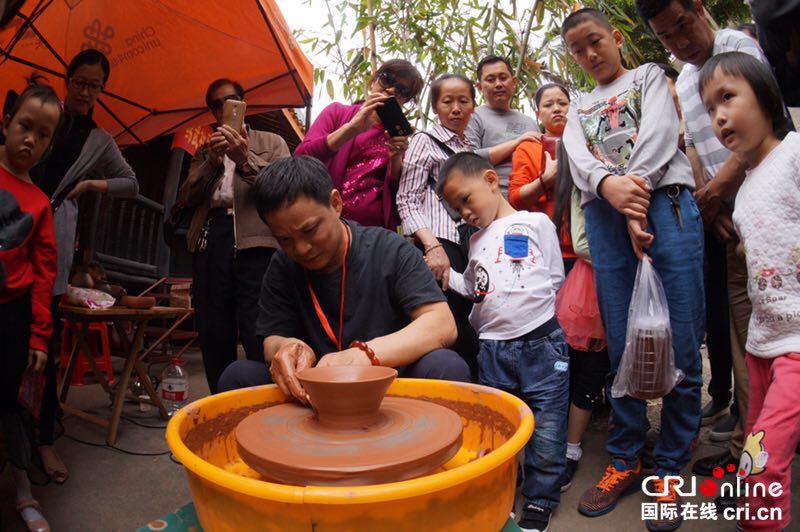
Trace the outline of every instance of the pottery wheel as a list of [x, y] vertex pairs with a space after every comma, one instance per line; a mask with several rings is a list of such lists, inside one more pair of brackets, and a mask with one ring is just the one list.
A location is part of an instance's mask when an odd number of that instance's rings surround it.
[[458, 414], [436, 403], [400, 397], [385, 397], [381, 405], [379, 421], [369, 426], [357, 429], [332, 429], [320, 425], [311, 409], [294, 403], [287, 403], [265, 409], [250, 415], [237, 426], [235, 433], [241, 458], [251, 467], [266, 477], [284, 483], [300, 485], [358, 485], [401, 481], [426, 474], [447, 462], [456, 454], [461, 444], [462, 422]]

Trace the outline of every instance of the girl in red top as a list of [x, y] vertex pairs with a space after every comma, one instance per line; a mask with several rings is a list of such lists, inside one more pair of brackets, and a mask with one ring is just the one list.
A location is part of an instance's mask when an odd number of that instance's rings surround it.
[[10, 112], [3, 120], [3, 133], [7, 141], [0, 149], [0, 265], [4, 272], [4, 282], [0, 287], [0, 337], [4, 346], [0, 358], [0, 418], [8, 445], [8, 453], [16, 485], [16, 506], [28, 529], [34, 531], [50, 531], [37, 500], [33, 498], [27, 472], [31, 464], [30, 420], [17, 399], [21, 381], [27, 367], [41, 373], [47, 360], [47, 347], [52, 328], [50, 300], [57, 269], [56, 252], [52, 213], [48, 199], [32, 181], [28, 173], [49, 147], [62, 115], [60, 100], [49, 86], [32, 85], [19, 96]]

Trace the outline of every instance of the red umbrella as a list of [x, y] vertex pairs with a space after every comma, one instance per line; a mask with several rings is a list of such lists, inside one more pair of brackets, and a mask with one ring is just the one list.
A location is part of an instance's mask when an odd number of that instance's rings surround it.
[[310, 106], [313, 83], [313, 68], [296, 43], [274, 0], [230, 0], [223, 2], [204, 0], [138, 0], [134, 2], [102, 0], [29, 0], [0, 34], [0, 90], [21, 89], [32, 71], [43, 72], [63, 95], [65, 70], [70, 59], [84, 48], [95, 48], [105, 53], [111, 62], [111, 76], [94, 112], [94, 119], [123, 145], [146, 141], [181, 128], [214, 122], [204, 103], [204, 91], [212, 80], [225, 77], [238, 81], [245, 87], [249, 114], [287, 107]]

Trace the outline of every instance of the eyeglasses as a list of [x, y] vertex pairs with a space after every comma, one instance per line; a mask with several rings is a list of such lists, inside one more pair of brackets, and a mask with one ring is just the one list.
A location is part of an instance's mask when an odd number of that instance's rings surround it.
[[209, 108], [213, 111], [218, 111], [222, 109], [226, 100], [243, 101], [243, 98], [236, 94], [232, 94], [220, 99], [215, 100], [211, 102]]
[[87, 90], [91, 93], [98, 93], [104, 88], [103, 84], [88, 81], [83, 79], [75, 78], [70, 78], [69, 82], [72, 87], [79, 91]]
[[379, 83], [383, 89], [393, 88], [396, 96], [403, 100], [403, 102], [409, 102], [414, 96], [411, 89], [401, 83], [399, 83], [394, 75], [388, 72], [382, 72], [377, 78]]

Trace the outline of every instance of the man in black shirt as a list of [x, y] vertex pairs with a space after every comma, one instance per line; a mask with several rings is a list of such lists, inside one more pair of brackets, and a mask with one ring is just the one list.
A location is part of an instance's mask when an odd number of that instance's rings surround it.
[[[262, 285], [257, 333], [263, 339], [264, 353], [269, 369], [260, 362], [240, 361], [228, 367], [219, 380], [219, 391], [274, 382], [286, 393], [305, 403], [305, 393], [295, 375], [297, 371], [316, 365], [369, 365], [375, 357], [380, 364], [397, 368], [403, 377], [430, 378], [469, 382], [469, 368], [456, 352], [446, 349], [456, 338], [455, 322], [440, 289], [418, 250], [396, 234], [381, 228], [367, 227], [341, 219], [342, 201], [324, 165], [311, 157], [295, 157], [274, 162], [262, 171], [253, 188], [257, 209], [277, 239], [281, 250], [274, 255]], [[368, 347], [349, 347], [354, 341], [365, 342]]]

